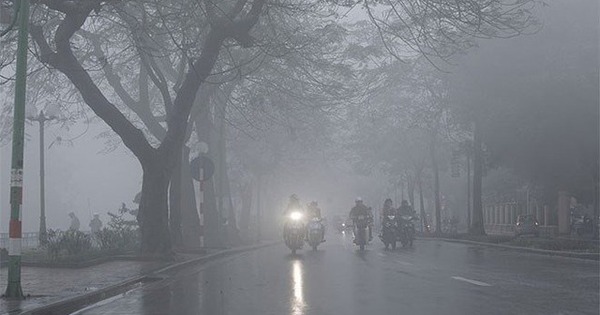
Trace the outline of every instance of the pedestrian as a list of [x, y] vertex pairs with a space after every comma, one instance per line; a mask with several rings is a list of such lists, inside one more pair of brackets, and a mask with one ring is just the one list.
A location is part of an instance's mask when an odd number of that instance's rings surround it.
[[99, 214], [95, 213], [94, 212], [94, 216], [92, 220], [90, 221], [89, 226], [91, 230], [92, 235], [98, 234], [101, 231], [103, 224], [99, 217]]
[[78, 218], [73, 211], [68, 214], [71, 219], [70, 228], [69, 226], [69, 231], [79, 231], [80, 227], [80, 222]]

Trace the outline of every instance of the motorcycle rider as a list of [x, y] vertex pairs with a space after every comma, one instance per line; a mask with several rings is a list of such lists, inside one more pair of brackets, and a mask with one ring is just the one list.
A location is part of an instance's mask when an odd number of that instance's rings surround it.
[[[296, 194], [292, 194], [289, 198], [288, 204], [286, 208], [283, 213], [285, 221], [284, 225], [283, 234], [284, 239], [286, 239], [289, 220], [288, 215], [293, 211], [298, 211], [304, 215], [306, 214], [298, 197]], [[305, 219], [304, 217], [303, 222]]]
[[301, 204], [300, 200], [296, 194], [292, 194], [289, 198], [287, 207], [284, 211], [284, 216], [287, 216], [291, 211], [296, 210], [302, 212], [304, 215], [304, 210]]
[[[399, 217], [399, 225], [402, 226], [402, 222], [405, 220], [401, 217], [404, 216], [408, 216], [413, 217], [417, 214], [416, 213], [406, 200], [402, 200], [400, 208], [397, 210]], [[414, 226], [412, 232], [414, 233]]]
[[[313, 219], [313, 218], [317, 218], [320, 222], [322, 220], [321, 211], [321, 210], [318, 206], [318, 202], [316, 201], [312, 201], [308, 206], [306, 211], [307, 221], [309, 221]], [[325, 234], [324, 227], [322, 224], [323, 229], [322, 230], [322, 242], [325, 242], [325, 237], [324, 239]], [[308, 229], [306, 232], [306, 238], [308, 241]]]
[[369, 241], [372, 241], [372, 217], [373, 217], [372, 213], [371, 208], [365, 206], [361, 197], [357, 197], [355, 201], [355, 205], [351, 210], [349, 216], [354, 222], [358, 216], [363, 215], [369, 217], [368, 231], [369, 237]]
[[321, 215], [321, 210], [318, 206], [318, 202], [317, 201], [313, 201], [308, 205], [307, 210], [307, 215], [309, 220], [313, 218], [318, 218], [319, 220], [322, 218]]
[[382, 214], [384, 220], [386, 216], [392, 215], [397, 215], [397, 211], [393, 206], [392, 200], [389, 198], [387, 198], [384, 202], [384, 207], [383, 205]]
[[415, 215], [415, 211], [413, 210], [412, 206], [410, 206], [407, 200], [402, 200], [400, 208], [398, 210], [398, 214], [402, 216], [406, 215], [410, 216], [414, 216]]
[[388, 216], [392, 215], [397, 217], [397, 210], [393, 206], [392, 200], [388, 197], [384, 202], [383, 208], [381, 212], [380, 219], [381, 224], [383, 225], [388, 220]]

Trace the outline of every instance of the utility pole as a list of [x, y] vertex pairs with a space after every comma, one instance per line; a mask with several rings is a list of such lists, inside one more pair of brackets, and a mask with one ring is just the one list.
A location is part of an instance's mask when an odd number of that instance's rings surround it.
[[23, 299], [24, 297], [21, 285], [21, 256], [22, 234], [22, 224], [21, 219], [23, 188], [24, 132], [27, 63], [28, 45], [29, 0], [20, 0], [18, 3], [18, 39], [14, 106], [11, 173], [11, 183], [10, 194], [11, 212], [9, 230], [9, 249], [8, 284], [4, 297], [16, 299]]
[[39, 244], [44, 247], [47, 243], [47, 230], [46, 226], [45, 205], [45, 161], [44, 130], [45, 122], [48, 121], [57, 119], [56, 116], [46, 116], [43, 110], [36, 116], [30, 116], [26, 118], [31, 121], [35, 121], [39, 123], [39, 139], [40, 144], [39, 148], [40, 152], [40, 213], [39, 236], [38, 234]]

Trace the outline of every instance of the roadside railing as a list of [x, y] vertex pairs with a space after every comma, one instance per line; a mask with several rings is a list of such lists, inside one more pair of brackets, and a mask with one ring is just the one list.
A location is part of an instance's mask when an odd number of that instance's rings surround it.
[[[38, 238], [39, 233], [37, 232], [25, 232], [23, 233], [22, 234], [22, 248], [25, 249], [35, 248], [38, 247], [39, 243], [39, 236]], [[9, 240], [9, 233], [0, 233], [0, 248], [8, 248]]]

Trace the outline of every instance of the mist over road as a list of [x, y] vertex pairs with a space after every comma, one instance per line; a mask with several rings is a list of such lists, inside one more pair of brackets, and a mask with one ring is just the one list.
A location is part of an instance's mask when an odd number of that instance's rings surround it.
[[359, 252], [347, 236], [329, 235], [328, 240], [318, 251], [304, 250], [294, 257], [283, 245], [273, 246], [220, 260], [183, 271], [166, 280], [136, 290], [105, 305], [90, 308], [79, 313], [87, 315], [98, 314], [278, 314], [475, 314], [598, 314], [599, 292], [598, 262], [522, 253], [499, 249], [430, 240], [416, 240], [414, 248], [385, 251], [378, 240], [373, 242], [365, 252]]

